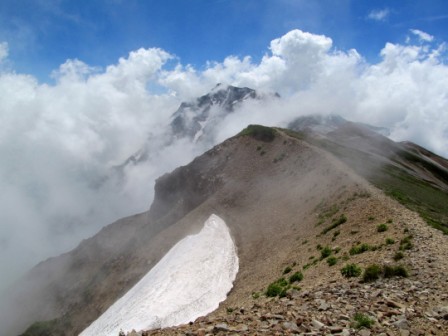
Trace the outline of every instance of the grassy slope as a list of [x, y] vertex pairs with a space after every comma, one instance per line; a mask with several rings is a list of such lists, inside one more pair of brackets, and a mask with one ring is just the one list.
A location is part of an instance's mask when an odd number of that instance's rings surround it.
[[302, 139], [307, 138], [308, 141], [332, 153], [351, 167], [359, 174], [393, 198], [410, 209], [418, 212], [425, 221], [430, 225], [448, 234], [448, 194], [425, 181], [411, 175], [397, 165], [393, 165], [389, 163], [379, 164], [378, 159], [367, 153], [351, 148], [346, 147], [325, 139], [318, 140], [307, 137], [302, 133], [287, 130], [288, 135]]

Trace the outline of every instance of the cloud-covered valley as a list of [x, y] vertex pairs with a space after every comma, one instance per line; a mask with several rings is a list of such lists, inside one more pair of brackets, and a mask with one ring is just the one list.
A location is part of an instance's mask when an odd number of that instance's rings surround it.
[[[250, 123], [282, 126], [297, 116], [311, 113], [338, 114], [348, 119], [390, 128], [392, 140], [411, 140], [443, 156], [448, 157], [448, 71], [445, 42], [415, 28], [401, 44], [387, 43], [379, 53], [379, 63], [370, 63], [355, 50], [339, 50], [330, 37], [294, 30], [271, 42], [260, 61], [254, 61], [250, 56], [240, 57], [231, 55], [220, 61], [211, 61], [199, 69], [184, 63], [178, 57], [158, 48], [138, 49], [103, 69], [76, 59], [68, 60], [53, 72], [54, 84], [40, 83], [33, 76], [14, 72], [14, 60], [8, 57], [8, 43], [0, 43], [0, 189], [0, 266], [10, 274], [0, 282], [0, 291], [27, 269], [44, 258], [64, 252], [118, 218], [147, 210], [152, 199], [154, 180], [162, 174], [188, 162], [210, 145], [195, 144], [185, 139], [170, 140], [169, 125], [171, 116], [181, 103], [205, 94], [218, 83], [249, 87], [264, 92], [278, 92], [282, 98], [265, 103], [249, 102], [225, 118], [215, 132], [214, 144], [233, 135]], [[150, 154], [144, 164], [125, 166], [118, 175], [116, 168], [146, 145]]]

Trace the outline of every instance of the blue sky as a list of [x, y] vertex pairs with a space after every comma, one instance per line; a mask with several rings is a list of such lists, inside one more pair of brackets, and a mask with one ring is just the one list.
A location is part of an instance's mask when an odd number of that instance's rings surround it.
[[403, 42], [411, 29], [419, 29], [432, 35], [438, 40], [448, 41], [448, 4], [445, 0], [407, 1], [324, 0], [162, 0], [1, 0], [0, 5], [0, 42], [7, 42], [9, 47], [9, 64], [16, 72], [32, 74], [42, 81], [49, 81], [50, 72], [69, 59], [79, 59], [90, 65], [103, 67], [139, 48], [159, 47], [178, 57], [183, 64], [191, 64], [198, 68], [204, 67], [206, 61], [222, 61], [227, 55], [252, 56], [255, 61], [265, 54], [270, 41], [296, 28], [316, 34], [323, 34], [332, 38], [334, 47], [343, 50], [354, 48], [370, 62], [377, 62], [379, 52], [386, 42], [398, 43]]

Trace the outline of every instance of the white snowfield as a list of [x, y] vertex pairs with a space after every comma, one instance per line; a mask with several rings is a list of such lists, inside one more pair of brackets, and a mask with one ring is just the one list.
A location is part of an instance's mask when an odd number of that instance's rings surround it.
[[102, 315], [80, 334], [80, 336], [118, 336], [120, 329], [126, 332], [172, 326], [190, 322], [215, 310], [226, 297], [233, 285], [239, 266], [236, 248], [226, 224], [222, 219], [215, 215], [211, 215], [205, 223], [203, 228], [198, 234], [187, 236], [176, 244], [137, 284], [118, 300]]

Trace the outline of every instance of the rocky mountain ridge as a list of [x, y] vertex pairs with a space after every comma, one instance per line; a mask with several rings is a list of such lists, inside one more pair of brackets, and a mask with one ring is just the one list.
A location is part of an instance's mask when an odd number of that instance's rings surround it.
[[[7, 335], [15, 335], [37, 320], [23, 335], [38, 335], [42, 330], [50, 335], [76, 335], [151, 269], [170, 247], [187, 234], [198, 230], [210, 213], [218, 213], [230, 227], [240, 254], [241, 266], [234, 288], [220, 310], [210, 316], [206, 331], [221, 315], [227, 318], [227, 310], [250, 312], [255, 323], [260, 310], [249, 308], [256, 304], [274, 312], [284, 299], [263, 299], [268, 283], [279, 278], [287, 267], [303, 272], [304, 278], [299, 286], [311, 293], [319, 292], [319, 287], [328, 288], [330, 302], [346, 290], [346, 286], [354, 289], [363, 305], [341, 313], [351, 319], [357, 309], [377, 320], [379, 331], [407, 333], [391, 325], [381, 324], [381, 319], [370, 312], [375, 306], [362, 299], [365, 288], [356, 281], [345, 280], [339, 271], [345, 262], [353, 262], [365, 268], [372, 262], [390, 263], [394, 253], [401, 248], [399, 241], [409, 236], [403, 232], [415, 226], [414, 238], [421, 229], [424, 239], [414, 239], [412, 250], [404, 251], [403, 263], [411, 275], [410, 281], [420, 282], [423, 292], [428, 285], [431, 269], [424, 261], [445, 255], [446, 237], [405, 213], [404, 205], [417, 212], [430, 224], [445, 231], [447, 221], [446, 160], [412, 144], [398, 144], [361, 125], [339, 120], [339, 124], [324, 132], [271, 128], [253, 125], [195, 159], [189, 164], [159, 178], [155, 187], [155, 199], [149, 211], [120, 220], [103, 229], [98, 235], [82, 242], [74, 251], [40, 264], [10, 292], [12, 298], [11, 315], [0, 322]], [[432, 290], [426, 306], [419, 306], [419, 312], [437, 309], [431, 318], [441, 321], [440, 328], [431, 329], [424, 319], [408, 320], [412, 328], [422, 322], [424, 332], [433, 330], [436, 335], [445, 330], [443, 310], [446, 305], [443, 277]], [[345, 323], [323, 321], [323, 317], [310, 312], [301, 324], [294, 320], [301, 333], [317, 332], [313, 319], [329, 327], [343, 327], [341, 333], [356, 331]], [[430, 246], [436, 248], [430, 255], [422, 253], [417, 267], [413, 266], [412, 253], [422, 251], [428, 238], [436, 237]], [[337, 262], [331, 268], [319, 255], [326, 246]], [[289, 287], [287, 306], [301, 305], [300, 297]], [[406, 279], [384, 295], [397, 298], [398, 291], [406, 292]], [[350, 255], [350, 249], [364, 243], [371, 247], [361, 254]], [[377, 226], [390, 220], [388, 237], [376, 231]], [[264, 332], [278, 332], [278, 323], [272, 322]], [[374, 187], [380, 188], [403, 205], [393, 202]], [[445, 264], [432, 262], [428, 265], [438, 265], [436, 271], [444, 270]], [[326, 301], [325, 293], [309, 296]], [[187, 326], [162, 332], [182, 332]], [[375, 283], [387, 287], [389, 279]], [[254, 293], [262, 297], [260, 301], [252, 301]], [[422, 269], [423, 278], [418, 278], [418, 267]], [[231, 333], [219, 328], [211, 332]], [[191, 326], [201, 334], [199, 324]], [[14, 319], [14, 313], [21, 314], [20, 320]], [[387, 245], [386, 238], [395, 242]], [[248, 325], [247, 335], [252, 333]]]

